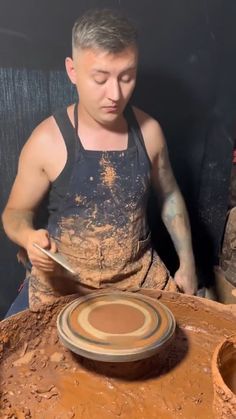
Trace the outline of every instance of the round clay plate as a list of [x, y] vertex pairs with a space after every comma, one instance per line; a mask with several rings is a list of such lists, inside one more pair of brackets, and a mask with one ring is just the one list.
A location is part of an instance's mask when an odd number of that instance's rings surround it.
[[113, 291], [115, 292], [101, 292], [93, 293], [75, 300], [63, 308], [57, 319], [57, 326], [59, 335], [62, 342], [69, 349], [78, 354], [91, 359], [110, 362], [127, 362], [147, 358], [155, 354], [162, 345], [170, 339], [175, 330], [175, 320], [170, 310], [158, 301], [140, 294], [125, 292]]

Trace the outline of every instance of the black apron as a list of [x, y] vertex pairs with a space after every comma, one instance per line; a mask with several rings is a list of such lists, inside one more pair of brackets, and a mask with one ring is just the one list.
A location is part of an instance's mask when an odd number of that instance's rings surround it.
[[[153, 282], [153, 278], [161, 268], [162, 283], [161, 288], [165, 286], [169, 277], [168, 272], [151, 246], [151, 239], [146, 216], [147, 204], [150, 188], [151, 163], [148, 157], [141, 132], [131, 108], [127, 107], [125, 113], [128, 129], [128, 144], [127, 149], [120, 151], [103, 151], [85, 150], [77, 134], [78, 130], [78, 112], [76, 104], [75, 109], [75, 129], [72, 125], [65, 109], [54, 115], [56, 121], [64, 139], [67, 150], [67, 162], [62, 172], [51, 186], [49, 207], [50, 215], [47, 228], [51, 237], [57, 242], [58, 251], [66, 257], [76, 273], [76, 279], [81, 286], [90, 289], [94, 289], [112, 287], [118, 289], [133, 291]], [[57, 274], [51, 275], [40, 272], [33, 267], [31, 285], [37, 284], [39, 291], [41, 282], [41, 291], [47, 293], [49, 302], [51, 297], [71, 293], [76, 290], [76, 284], [67, 272], [59, 267]], [[33, 293], [37, 292], [36, 286]], [[144, 285], [148, 277], [148, 283]]]

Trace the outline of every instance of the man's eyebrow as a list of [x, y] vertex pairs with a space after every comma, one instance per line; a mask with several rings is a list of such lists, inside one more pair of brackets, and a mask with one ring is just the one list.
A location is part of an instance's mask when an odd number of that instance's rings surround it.
[[94, 69], [93, 68], [92, 73], [96, 73], [109, 74], [109, 72], [104, 70], [98, 69]]
[[[96, 68], [95, 67], [92, 71], [92, 73], [97, 73], [106, 74], [104, 75], [110, 74], [109, 71], [104, 70]], [[132, 71], [137, 69], [137, 66], [133, 66], [129, 67], [125, 68], [127, 69], [122, 70], [121, 74], [125, 73], [129, 71]]]
[[132, 71], [137, 69], [137, 68], [136, 64], [135, 66], [132, 66], [128, 67], [121, 72], [122, 73], [129, 72], [127, 71]]

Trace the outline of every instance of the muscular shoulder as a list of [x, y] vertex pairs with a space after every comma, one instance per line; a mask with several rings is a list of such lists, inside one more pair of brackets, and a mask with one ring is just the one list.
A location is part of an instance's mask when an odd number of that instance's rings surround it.
[[146, 113], [139, 109], [133, 106], [133, 110], [141, 130], [143, 136], [147, 151], [152, 162], [156, 158], [165, 145], [165, 139], [159, 122]]
[[42, 153], [49, 151], [48, 149], [55, 145], [58, 141], [59, 134], [59, 130], [56, 123], [54, 118], [51, 116], [42, 122], [35, 128], [27, 141], [25, 145], [26, 148], [30, 148], [32, 150], [37, 149], [37, 151], [41, 150]]
[[57, 160], [57, 156], [60, 160], [60, 156], [66, 152], [65, 145], [63, 140], [59, 129], [53, 116], [51, 116], [39, 124], [34, 130], [29, 138], [26, 142], [23, 148], [20, 156], [20, 160], [26, 164], [31, 162], [40, 169], [47, 173], [49, 169], [51, 164]]

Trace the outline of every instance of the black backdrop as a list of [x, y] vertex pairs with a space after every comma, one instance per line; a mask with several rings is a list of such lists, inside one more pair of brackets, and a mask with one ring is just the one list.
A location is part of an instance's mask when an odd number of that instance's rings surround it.
[[[233, 142], [235, 134], [236, 62], [236, 4], [234, 0], [161, 0], [157, 1], [117, 0], [58, 1], [14, 0], [0, 0], [0, 185], [1, 189], [0, 204], [2, 210], [5, 203], [16, 172], [17, 161], [21, 147], [36, 124], [58, 107], [68, 103], [75, 97], [64, 73], [64, 59], [70, 52], [71, 28], [75, 19], [85, 10], [92, 7], [107, 7], [121, 9], [135, 21], [139, 30], [140, 46], [140, 63], [137, 88], [133, 98], [134, 103], [159, 120], [165, 132], [174, 171], [188, 207], [193, 233], [195, 253], [201, 282], [210, 282], [212, 265], [217, 261], [227, 208]], [[15, 296], [24, 272], [16, 263], [16, 247], [8, 240], [0, 228], [0, 315], [4, 313]], [[150, 205], [150, 218], [154, 234], [154, 242], [170, 268], [175, 269], [176, 260], [172, 246], [163, 228], [159, 226], [153, 198]]]

